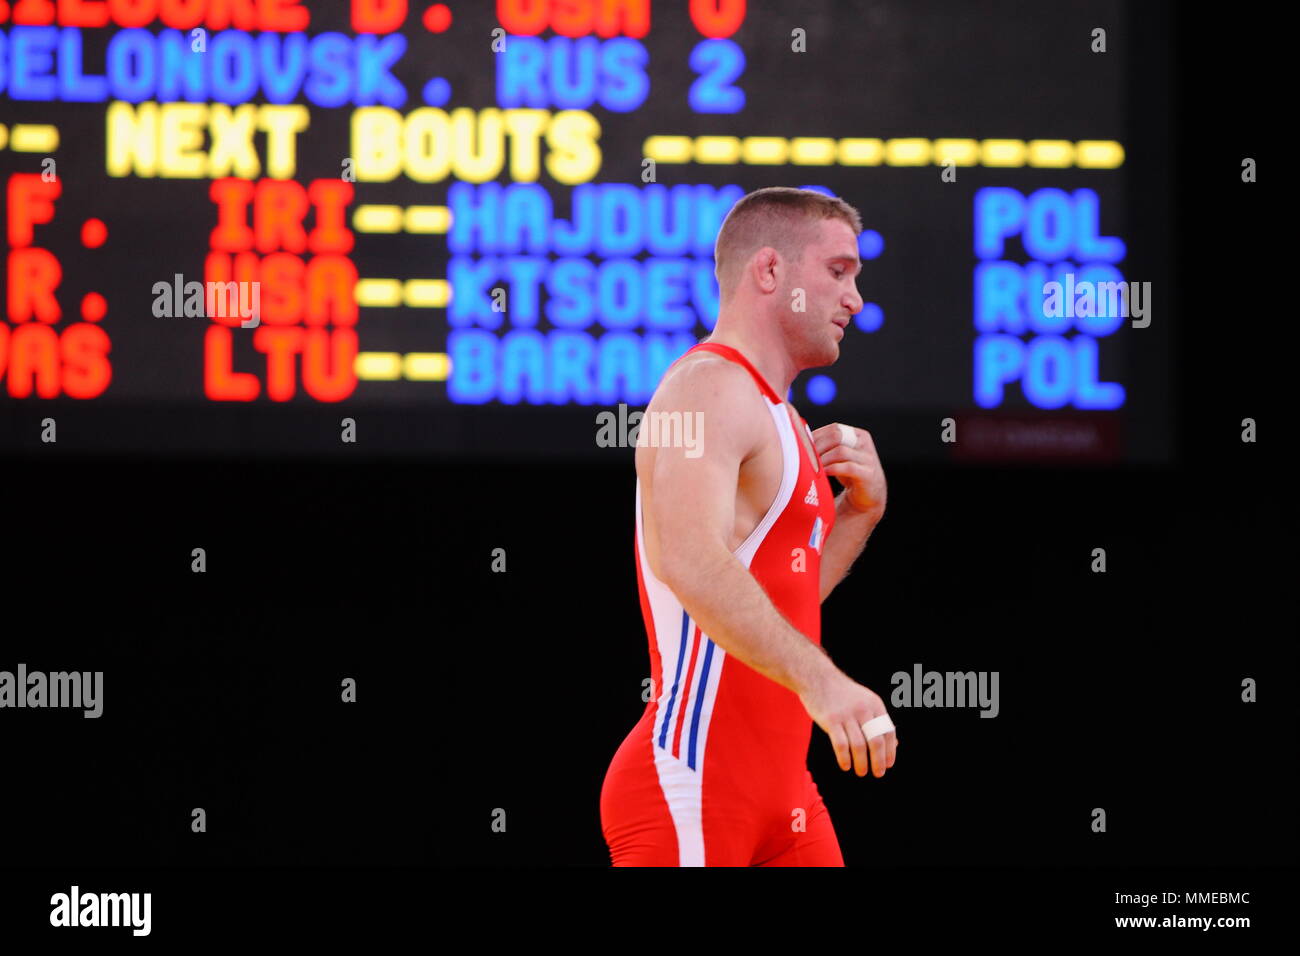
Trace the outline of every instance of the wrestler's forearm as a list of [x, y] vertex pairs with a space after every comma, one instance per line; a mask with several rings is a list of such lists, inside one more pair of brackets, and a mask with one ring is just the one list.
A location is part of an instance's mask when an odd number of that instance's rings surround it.
[[836, 667], [821, 649], [786, 620], [757, 581], [736, 557], [720, 548], [715, 554], [697, 555], [690, 572], [682, 575], [669, 585], [688, 614], [715, 644], [756, 671], [799, 695]]

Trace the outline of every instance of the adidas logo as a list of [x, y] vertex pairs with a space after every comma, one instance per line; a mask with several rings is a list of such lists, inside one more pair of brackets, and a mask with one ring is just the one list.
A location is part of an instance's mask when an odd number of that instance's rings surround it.
[[810, 489], [805, 497], [805, 503], [814, 506], [819, 506], [819, 499], [817, 493], [816, 484], [814, 480], [810, 485]]

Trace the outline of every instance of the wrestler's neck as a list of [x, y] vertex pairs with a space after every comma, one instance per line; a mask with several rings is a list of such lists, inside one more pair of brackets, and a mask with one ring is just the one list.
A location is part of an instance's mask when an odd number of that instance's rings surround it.
[[728, 346], [735, 349], [744, 356], [782, 400], [788, 395], [791, 385], [799, 371], [781, 340], [766, 341], [735, 321], [728, 322], [724, 313], [720, 318], [712, 333], [699, 341]]

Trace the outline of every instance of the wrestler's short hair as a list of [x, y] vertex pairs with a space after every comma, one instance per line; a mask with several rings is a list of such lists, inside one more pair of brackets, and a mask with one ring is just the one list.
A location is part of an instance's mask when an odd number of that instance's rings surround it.
[[814, 225], [824, 219], [840, 219], [851, 227], [855, 236], [862, 232], [863, 227], [859, 211], [842, 199], [811, 190], [788, 187], [767, 187], [751, 192], [738, 200], [724, 219], [715, 244], [715, 271], [722, 299], [728, 298], [734, 289], [741, 268], [758, 249], [769, 246], [790, 262], [801, 262], [804, 248], [814, 239]]

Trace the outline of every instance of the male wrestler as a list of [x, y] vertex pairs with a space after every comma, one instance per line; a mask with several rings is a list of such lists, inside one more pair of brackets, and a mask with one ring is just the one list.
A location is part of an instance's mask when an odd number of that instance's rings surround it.
[[[844, 201], [814, 191], [779, 187], [751, 192], [735, 205], [722, 224], [714, 249], [721, 305], [714, 333], [670, 366], [646, 410], [636, 452], [636, 568], [651, 661], [652, 700], [613, 758], [601, 792], [602, 828], [615, 865], [844, 865], [834, 830], [806, 764], [814, 721], [830, 736], [841, 769], [881, 777], [895, 762], [897, 738], [880, 696], [840, 672], [820, 646], [820, 604], [847, 572], [885, 511], [886, 481], [869, 433], [835, 423], [813, 431], [784, 398], [799, 371], [835, 363], [846, 325], [863, 306], [857, 290], [859, 214]], [[656, 448], [644, 431], [652, 412], [702, 415], [702, 445]], [[846, 489], [833, 499], [827, 475], [834, 475]]]

